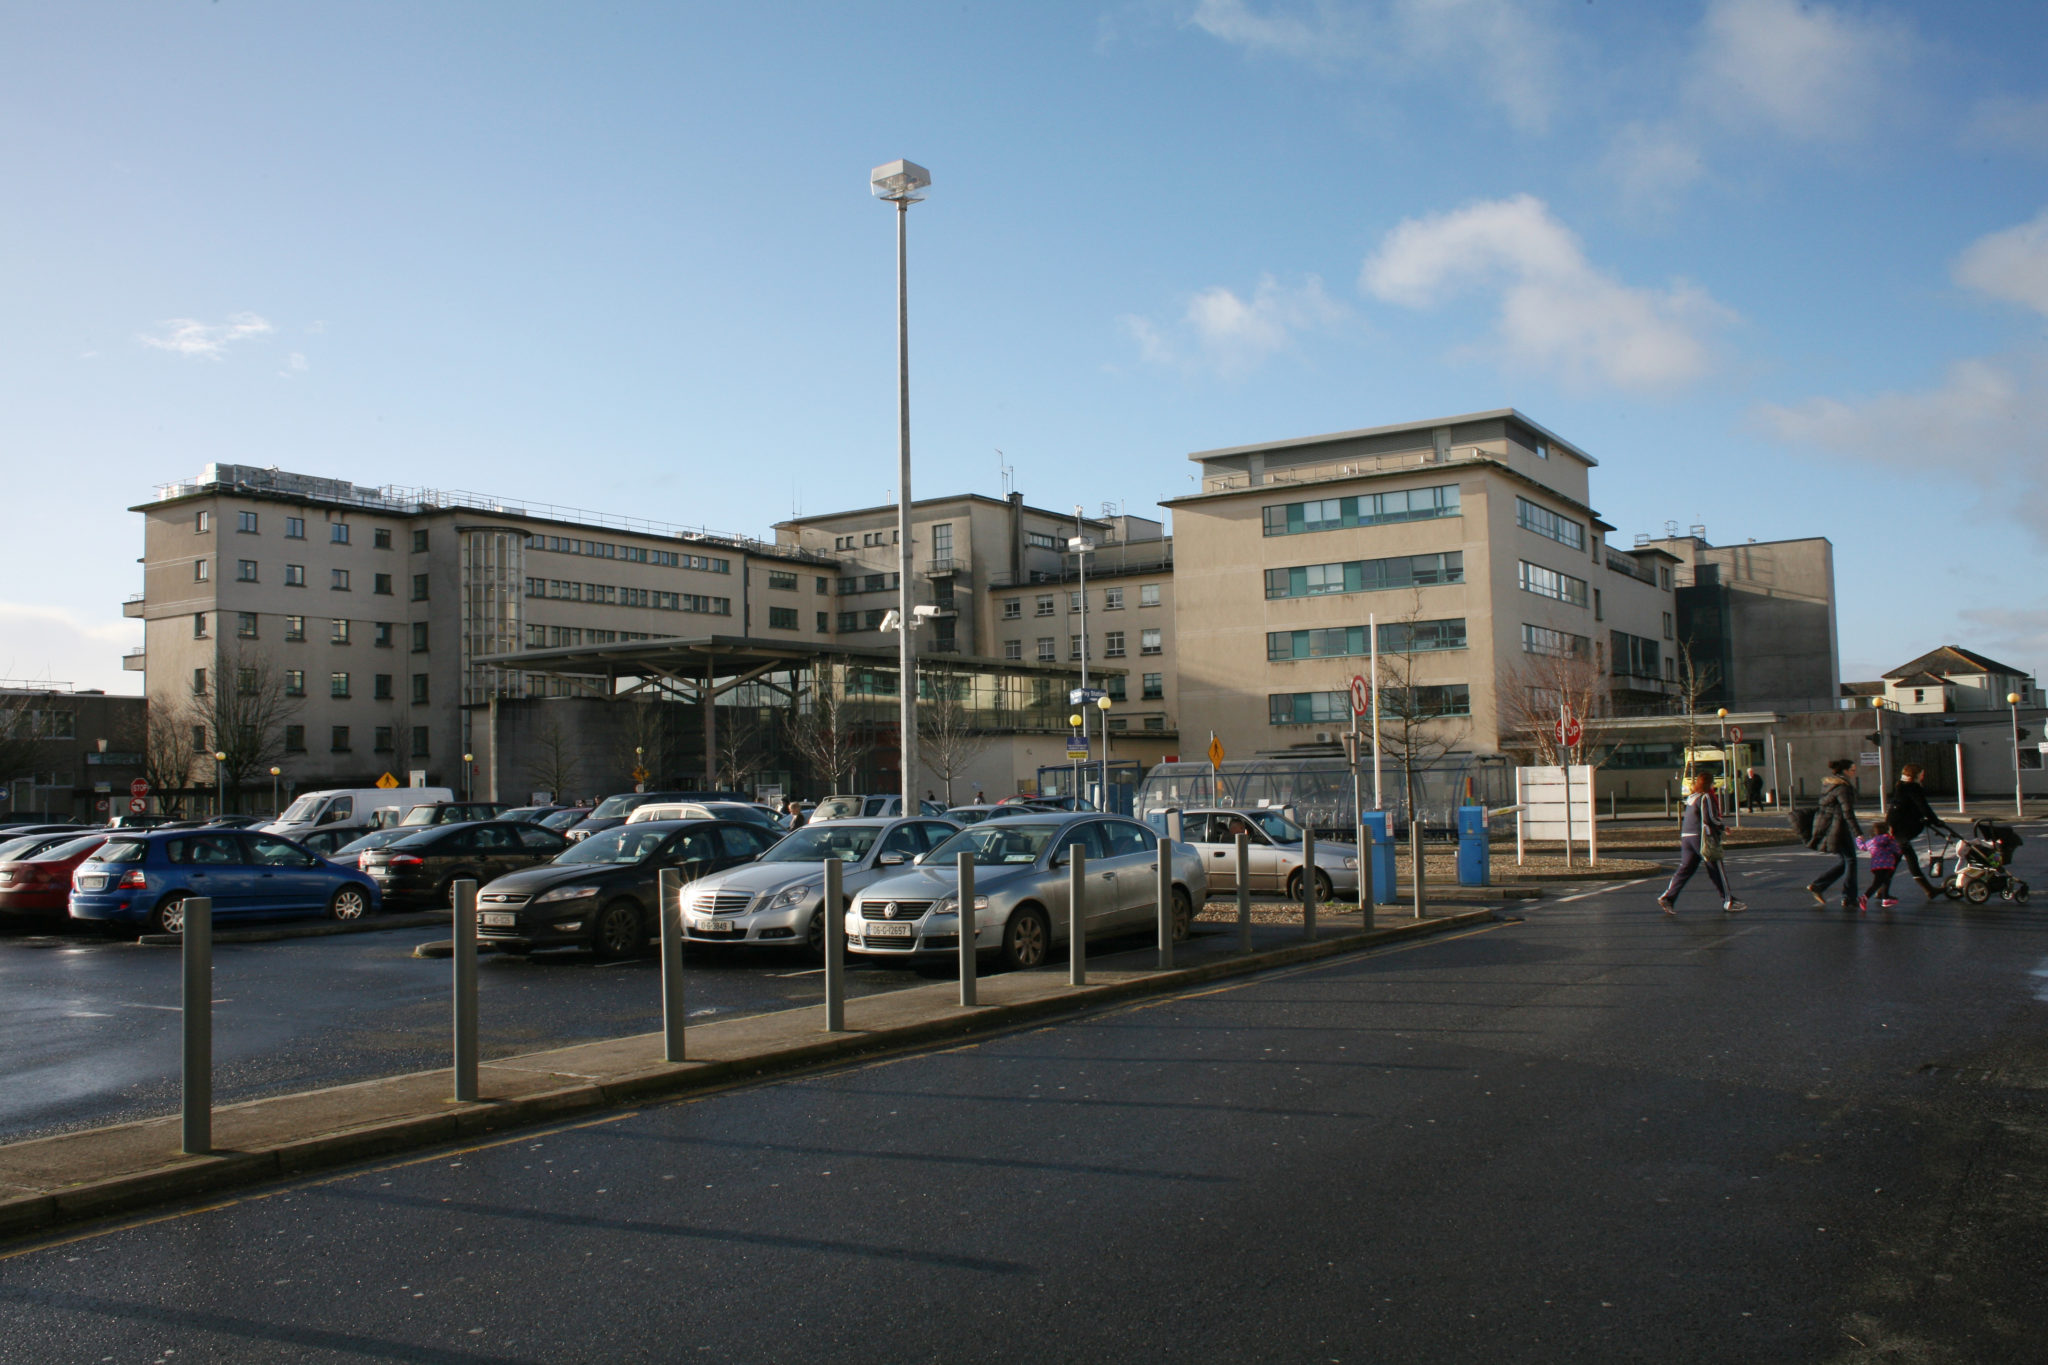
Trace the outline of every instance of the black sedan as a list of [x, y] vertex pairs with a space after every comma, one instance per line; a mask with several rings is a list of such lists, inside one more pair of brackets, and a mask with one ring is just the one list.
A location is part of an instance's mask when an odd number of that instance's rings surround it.
[[658, 929], [658, 874], [665, 868], [677, 868], [685, 882], [709, 873], [751, 862], [777, 842], [778, 834], [750, 822], [678, 820], [637, 822], [602, 831], [576, 843], [551, 864], [504, 875], [480, 890], [477, 907], [479, 940], [515, 954], [556, 947], [588, 947], [601, 957], [613, 959], [636, 955]]
[[386, 906], [403, 901], [422, 901], [437, 906], [451, 904], [453, 882], [466, 878], [485, 884], [507, 873], [551, 860], [570, 846], [559, 834], [536, 825], [492, 821], [430, 826], [387, 845], [362, 852], [358, 866], [378, 884]]

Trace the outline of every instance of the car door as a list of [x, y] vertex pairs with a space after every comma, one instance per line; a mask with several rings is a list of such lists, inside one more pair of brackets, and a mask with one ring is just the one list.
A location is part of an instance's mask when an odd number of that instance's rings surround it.
[[319, 860], [299, 847], [274, 836], [251, 832], [242, 836], [253, 881], [252, 910], [281, 911], [323, 908], [332, 879], [319, 872]]
[[683, 881], [687, 883], [713, 870], [714, 863], [721, 856], [711, 827], [699, 827], [686, 830], [671, 836], [660, 856], [660, 866], [672, 867], [678, 870]]
[[1158, 863], [1156, 837], [1144, 826], [1126, 820], [1108, 820], [1100, 826], [1108, 852], [1107, 865], [1116, 872], [1120, 925], [1135, 926], [1152, 922], [1156, 908], [1156, 874]]
[[254, 879], [239, 838], [231, 832], [213, 831], [194, 834], [172, 841], [170, 851], [171, 861], [181, 864], [192, 894], [210, 897], [215, 917], [228, 917], [248, 911], [254, 899]]
[[512, 826], [500, 824], [477, 824], [468, 831], [476, 877], [480, 884], [486, 884], [501, 875], [528, 865], [530, 860], [521, 845]]
[[1092, 821], [1068, 827], [1059, 837], [1059, 850], [1055, 860], [1063, 898], [1071, 884], [1070, 849], [1077, 844], [1084, 850], [1087, 859], [1085, 887], [1085, 933], [1100, 934], [1114, 924], [1121, 912], [1118, 873], [1099, 822]]
[[528, 866], [550, 862], [569, 847], [567, 840], [554, 832], [536, 824], [519, 824], [514, 827], [515, 836], [523, 851], [529, 859]]
[[1292, 857], [1280, 846], [1275, 844], [1264, 831], [1255, 824], [1250, 829], [1248, 852], [1250, 883], [1254, 890], [1272, 892], [1283, 890], [1288, 876], [1293, 869], [1299, 866], [1299, 849], [1295, 849]]
[[[910, 864], [930, 847], [917, 824], [906, 822], [885, 830], [875, 854], [874, 866], [881, 875], [889, 875], [899, 867]], [[901, 863], [885, 864], [883, 858], [899, 858]]]
[[720, 849], [716, 865], [719, 870], [754, 862], [772, 843], [763, 830], [751, 825], [736, 822], [723, 824], [716, 828]]
[[1208, 812], [1188, 815], [1184, 820], [1184, 830], [1190, 843], [1194, 844], [1207, 870], [1211, 889], [1217, 891], [1234, 891], [1236, 886], [1235, 828], [1244, 823], [1225, 813]]

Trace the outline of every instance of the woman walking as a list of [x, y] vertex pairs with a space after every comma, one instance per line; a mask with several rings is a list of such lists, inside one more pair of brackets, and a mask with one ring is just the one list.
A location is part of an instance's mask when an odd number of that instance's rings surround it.
[[1854, 810], [1858, 790], [1853, 782], [1857, 767], [1853, 760], [1839, 759], [1829, 762], [1831, 776], [1825, 778], [1808, 847], [1838, 857], [1840, 862], [1806, 886], [1819, 908], [1827, 908], [1826, 891], [1838, 878], [1842, 881], [1844, 911], [1854, 911], [1858, 905], [1857, 842], [1863, 835]]
[[1666, 890], [1657, 900], [1666, 915], [1675, 915], [1675, 899], [1703, 863], [1710, 879], [1722, 896], [1724, 913], [1738, 913], [1748, 908], [1730, 892], [1722, 866], [1721, 848], [1725, 825], [1711, 778], [1705, 772], [1695, 772], [1691, 778], [1681, 818], [1680, 861]]
[[1925, 770], [1919, 764], [1909, 763], [1901, 766], [1899, 778], [1888, 795], [1884, 817], [1898, 843], [1901, 860], [1930, 901], [1941, 893], [1924, 874], [1913, 842], [1929, 829], [1939, 830], [1953, 838], [1956, 833], [1937, 816], [1921, 782]]

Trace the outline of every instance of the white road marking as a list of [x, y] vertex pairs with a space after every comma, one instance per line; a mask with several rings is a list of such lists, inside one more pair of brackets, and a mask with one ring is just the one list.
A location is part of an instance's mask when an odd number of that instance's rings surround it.
[[1649, 884], [1661, 878], [1652, 877], [1630, 882], [1596, 888], [1558, 899], [1553, 904], [1564, 904], [1612, 891], [1627, 890]]
[[2030, 974], [2043, 980], [2041, 987], [2035, 991], [2034, 999], [2048, 1002], [2048, 958], [2044, 958], [2040, 964], [2032, 970]]
[[780, 973], [772, 973], [771, 976], [786, 979], [824, 973], [825, 968], [820, 968]]

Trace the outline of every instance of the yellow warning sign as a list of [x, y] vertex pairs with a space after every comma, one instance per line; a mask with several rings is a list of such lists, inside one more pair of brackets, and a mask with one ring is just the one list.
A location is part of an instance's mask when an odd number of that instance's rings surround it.
[[1224, 760], [1225, 750], [1220, 739], [1212, 736], [1207, 749], [1207, 757], [1213, 767], [1219, 767]]
[[397, 788], [400, 784], [397, 778], [389, 772], [385, 772], [377, 781], [375, 785], [380, 789], [388, 790]]

